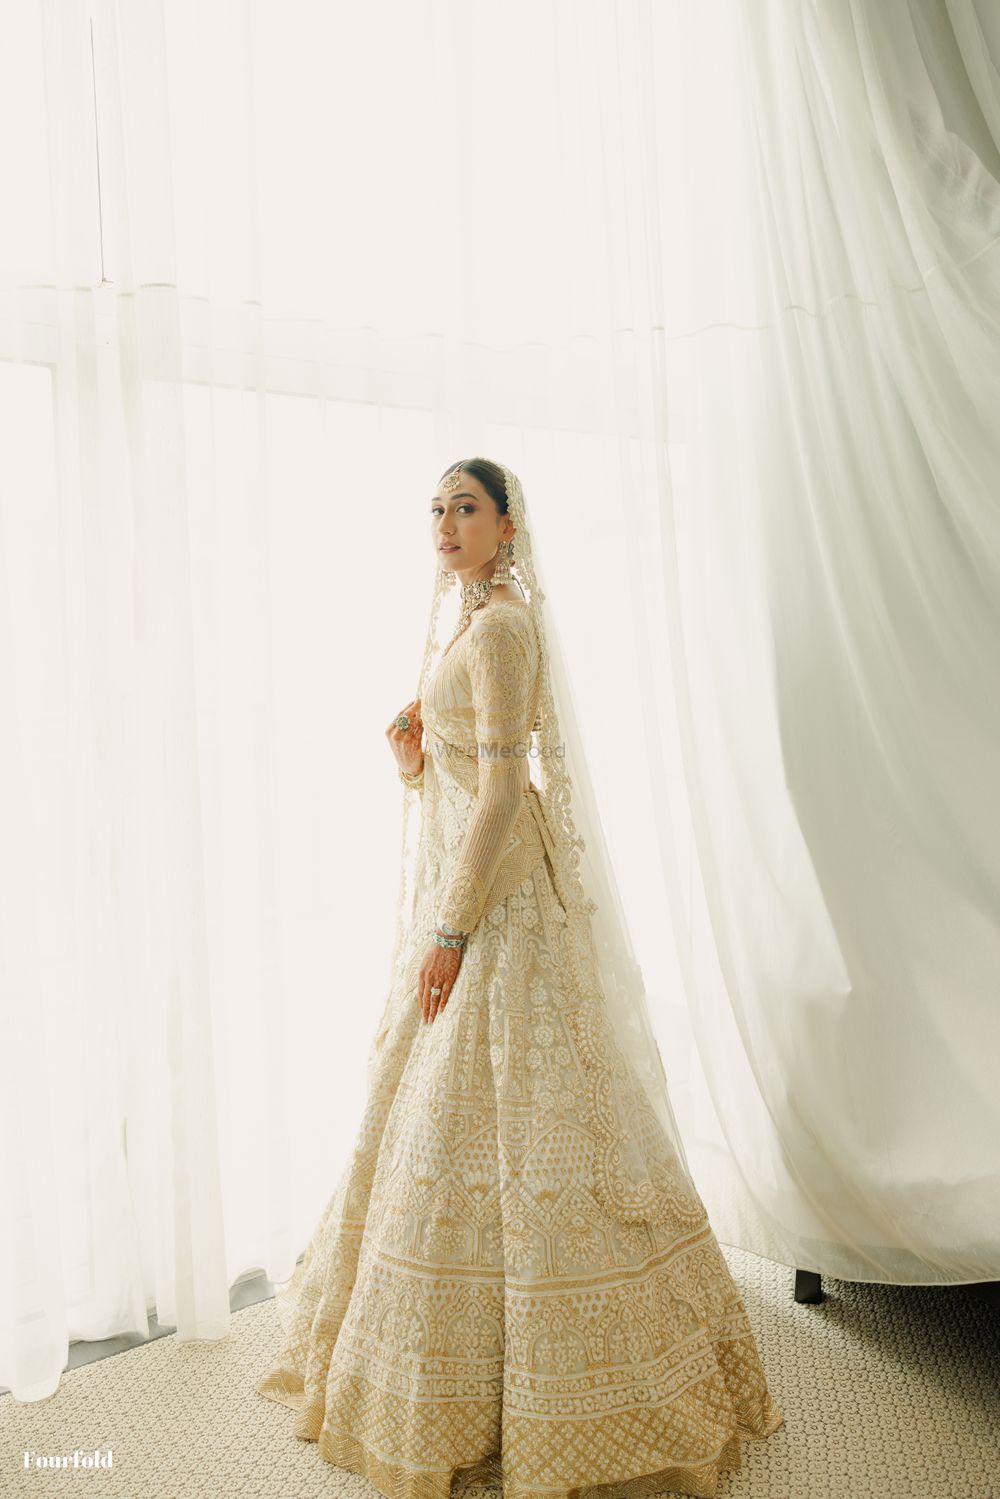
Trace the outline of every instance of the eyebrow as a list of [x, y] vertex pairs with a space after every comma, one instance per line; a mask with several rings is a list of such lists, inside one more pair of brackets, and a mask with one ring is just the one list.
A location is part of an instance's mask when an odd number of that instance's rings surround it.
[[[478, 497], [468, 492], [460, 492], [449, 497], [454, 500], [465, 499], [477, 500]], [[440, 496], [436, 494], [431, 497], [430, 503], [443, 503]]]

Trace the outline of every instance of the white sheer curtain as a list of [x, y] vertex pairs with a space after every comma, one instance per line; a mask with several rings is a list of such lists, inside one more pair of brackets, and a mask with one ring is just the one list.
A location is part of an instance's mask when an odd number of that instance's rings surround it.
[[1000, 813], [993, 790], [1000, 733], [1000, 441], [990, 393], [1000, 388], [1000, 29], [996, 7], [966, 3], [817, 3], [740, 10], [753, 180], [751, 230], [760, 332], [743, 337], [734, 394], [745, 409], [738, 430], [700, 401], [697, 519], [679, 547], [680, 705], [695, 841], [714, 942], [686, 951], [690, 1013], [728, 1153], [693, 1155], [722, 1233], [776, 1258], [857, 1279], [928, 1283], [996, 1278], [1000, 1264], [1000, 1109], [993, 1080], [1000, 1039], [994, 980], [1000, 955]]
[[990, 4], [635, 0], [369, 0], [368, 5], [20, 0], [7, 10], [0, 83], [6, 233], [0, 246], [0, 747], [0, 991], [4, 1030], [0, 1158], [0, 1386], [40, 1399], [57, 1385], [69, 1340], [145, 1328], [149, 1309], [186, 1338], [224, 1335], [230, 1284], [255, 1267], [286, 1275], [338, 1175], [360, 1113], [364, 1054], [386, 997], [401, 796], [383, 726], [413, 693], [434, 565], [425, 497], [453, 458], [485, 451], [522, 475], [688, 1158], [720, 1238], [801, 1267], [862, 1279], [969, 1281], [1000, 1276], [995, 1104], [998, 830], [991, 774], [998, 744], [997, 348], [998, 26]]

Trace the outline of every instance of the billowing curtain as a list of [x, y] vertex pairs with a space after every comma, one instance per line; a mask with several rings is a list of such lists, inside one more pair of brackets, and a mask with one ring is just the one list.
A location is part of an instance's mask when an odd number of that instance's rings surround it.
[[1000, 1276], [996, 1090], [998, 623], [998, 31], [990, 0], [700, 0], [371, 0], [364, 5], [175, 0], [20, 0], [7, 8], [0, 62], [4, 235], [0, 244], [0, 829], [0, 1196], [0, 1385], [29, 1401], [52, 1393], [72, 1340], [146, 1329], [150, 1312], [189, 1339], [225, 1334], [232, 1282], [256, 1269], [286, 1276], [353, 1145], [370, 1043], [389, 982], [402, 796], [383, 727], [414, 692], [434, 570], [427, 501], [447, 463], [479, 452], [499, 458], [521, 475], [622, 893], [692, 1170], [720, 1240], [832, 1276], [931, 1283]]
[[[1000, 735], [1000, 443], [993, 393], [1000, 389], [1000, 16], [993, 5], [933, 0], [770, 0], [736, 8], [744, 130], [729, 133], [746, 197], [745, 216], [714, 171], [698, 171], [730, 250], [753, 270], [714, 327], [677, 341], [678, 371], [658, 388], [668, 414], [684, 387], [685, 463], [674, 464], [667, 432], [664, 482], [649, 504], [664, 518], [661, 557], [674, 674], [657, 699], [659, 726], [676, 714], [685, 780], [672, 822], [656, 819], [671, 886], [690, 1017], [714, 1110], [711, 1126], [693, 1125], [692, 1165], [722, 1237], [784, 1262], [852, 1279], [928, 1283], [996, 1279], [1000, 1262], [1000, 1106], [993, 1080], [1000, 1039], [995, 977], [1000, 959], [1000, 807], [993, 792]], [[693, 249], [710, 238], [708, 212], [684, 224]], [[678, 858], [677, 825], [687, 828], [698, 871]], [[637, 633], [655, 642], [650, 611]]]

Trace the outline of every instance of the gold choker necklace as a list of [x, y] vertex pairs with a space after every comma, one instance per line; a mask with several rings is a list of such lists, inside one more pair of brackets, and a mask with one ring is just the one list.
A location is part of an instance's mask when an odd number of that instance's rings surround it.
[[495, 586], [512, 582], [511, 564], [513, 557], [513, 541], [499, 543], [493, 575], [461, 585], [460, 599], [461, 609], [457, 627], [444, 649], [444, 655], [458, 637], [464, 632], [473, 613], [487, 603]]
[[460, 597], [461, 601], [461, 610], [458, 623], [442, 654], [446, 654], [453, 644], [466, 629], [473, 613], [487, 602], [492, 592], [493, 586], [492, 577], [462, 585]]

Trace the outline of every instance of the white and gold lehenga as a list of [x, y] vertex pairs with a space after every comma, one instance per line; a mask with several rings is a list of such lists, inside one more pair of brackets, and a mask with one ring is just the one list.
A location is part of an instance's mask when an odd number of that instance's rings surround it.
[[[391, 991], [369, 1056], [369, 1096], [352, 1155], [287, 1288], [277, 1293], [284, 1343], [255, 1389], [295, 1410], [293, 1435], [314, 1442], [327, 1461], [367, 1478], [390, 1499], [445, 1499], [473, 1480], [494, 1482], [505, 1499], [607, 1499], [667, 1491], [714, 1496], [722, 1471], [741, 1466], [740, 1438], [766, 1438], [784, 1419], [769, 1392], [745, 1306], [710, 1226], [701, 1200], [614, 1037], [590, 931], [553, 826], [555, 812], [529, 778], [525, 754], [546, 679], [534, 613], [525, 602], [493, 599], [477, 611], [424, 686], [421, 708], [427, 743], [420, 807], [412, 915], [398, 944]], [[470, 932], [452, 995], [432, 1024], [422, 1023], [416, 974], [438, 919]], [[643, 1179], [630, 1196], [629, 1166]]]

